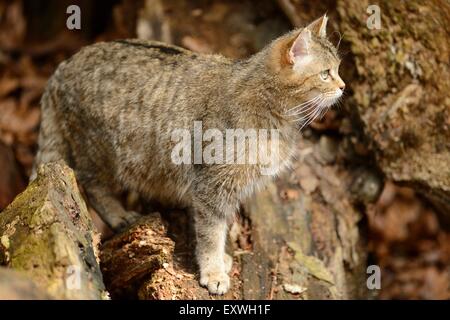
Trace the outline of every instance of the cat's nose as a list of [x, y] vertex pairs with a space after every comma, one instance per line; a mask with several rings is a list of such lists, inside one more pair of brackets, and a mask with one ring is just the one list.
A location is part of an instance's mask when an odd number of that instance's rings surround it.
[[338, 76], [337, 75], [336, 80], [337, 84], [339, 88], [339, 89], [343, 91], [345, 88], [345, 82]]

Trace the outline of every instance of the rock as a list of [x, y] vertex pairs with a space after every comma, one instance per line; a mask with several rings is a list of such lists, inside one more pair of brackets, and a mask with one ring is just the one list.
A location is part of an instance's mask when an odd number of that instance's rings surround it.
[[350, 189], [354, 197], [358, 202], [366, 203], [372, 203], [376, 201], [380, 195], [383, 188], [383, 180], [381, 176], [375, 172], [371, 170], [364, 168], [360, 168], [354, 172], [354, 178], [351, 185]]
[[293, 294], [300, 294], [306, 291], [307, 289], [307, 288], [294, 284], [283, 284], [283, 287], [286, 292]]

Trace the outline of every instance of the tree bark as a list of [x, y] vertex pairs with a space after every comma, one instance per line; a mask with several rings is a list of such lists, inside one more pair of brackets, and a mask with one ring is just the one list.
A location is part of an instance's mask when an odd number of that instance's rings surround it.
[[448, 44], [448, 38], [450, 34], [450, 5], [448, 1], [441, 0], [425, 1], [379, 1], [381, 29], [370, 29], [365, 25], [369, 15], [366, 11], [371, 1], [353, 1], [337, 1], [337, 11], [340, 21], [340, 29], [351, 53], [344, 58], [351, 61], [347, 66], [347, 81], [351, 94], [347, 104], [363, 131], [374, 152], [378, 165], [389, 180], [410, 186], [428, 198], [443, 215], [450, 223], [450, 90], [450, 75], [447, 71], [450, 59], [450, 48]]
[[166, 268], [173, 263], [174, 242], [167, 235], [167, 229], [165, 224], [158, 213], [153, 213], [143, 218], [127, 230], [108, 241], [101, 247], [101, 262], [102, 272], [109, 291], [113, 299], [127, 296], [128, 298], [135, 297], [143, 282], [148, 281], [159, 269]]
[[[365, 277], [366, 256], [363, 238], [359, 230], [362, 214], [354, 205], [355, 197], [351, 191], [358, 171], [345, 169], [343, 165], [334, 159], [335, 155], [330, 159], [330, 147], [336, 154], [341, 142], [337, 140], [326, 142], [322, 141], [332, 139], [323, 134], [318, 141], [314, 142], [314, 137], [302, 138], [299, 142], [300, 157], [294, 164], [293, 170], [274, 182], [265, 190], [257, 194], [245, 204], [244, 214], [251, 222], [252, 254], [244, 256], [242, 260], [244, 299], [338, 299], [363, 298], [367, 296]], [[381, 181], [375, 180], [376, 188], [380, 188]]]
[[96, 248], [95, 240], [99, 241], [84, 201], [81, 196], [72, 170], [61, 163], [52, 163], [39, 167], [38, 176], [0, 215], [0, 264], [21, 272], [30, 278], [40, 290], [44, 291], [51, 297], [57, 299], [101, 299], [106, 297], [102, 277], [95, 252]]

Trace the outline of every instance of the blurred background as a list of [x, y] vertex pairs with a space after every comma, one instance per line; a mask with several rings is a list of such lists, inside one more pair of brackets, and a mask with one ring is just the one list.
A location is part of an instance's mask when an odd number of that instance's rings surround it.
[[[4, 209], [26, 186], [37, 147], [40, 114], [39, 100], [48, 79], [59, 63], [90, 43], [122, 38], [154, 39], [179, 45], [201, 53], [219, 53], [232, 58], [244, 58], [259, 50], [271, 40], [297, 26], [305, 25], [327, 11], [330, 18], [328, 33], [335, 44], [342, 38], [340, 49], [343, 56], [342, 72], [349, 89], [342, 107], [329, 112], [325, 118], [311, 126], [312, 134], [324, 135], [335, 144], [348, 145], [358, 160], [370, 164], [378, 178], [371, 184], [354, 182], [356, 202], [364, 216], [361, 228], [367, 239], [368, 264], [378, 264], [382, 270], [382, 286], [375, 296], [381, 299], [450, 299], [450, 233], [448, 227], [449, 185], [450, 165], [448, 161], [450, 117], [448, 91], [448, 79], [434, 72], [435, 68], [448, 74], [448, 23], [444, 26], [445, 19], [450, 22], [448, 2], [432, 1], [422, 7], [414, 2], [409, 6], [402, 1], [382, 2], [382, 30], [373, 38], [366, 26], [366, 4], [357, 5], [357, 1], [252, 1], [198, 0], [134, 1], [0, 0], [0, 210]], [[422, 105], [429, 111], [409, 114], [404, 109], [397, 120], [390, 113], [383, 127], [370, 128], [373, 117], [380, 117], [377, 106], [392, 106], [397, 100], [408, 107]], [[435, 178], [432, 167], [424, 179], [408, 174], [408, 159], [415, 159], [414, 149], [436, 160], [423, 159], [429, 165], [440, 172]], [[437, 24], [443, 26], [437, 34], [433, 25], [418, 23], [417, 29], [407, 30], [397, 27], [424, 14], [437, 15]], [[66, 8], [75, 3], [81, 8], [81, 30], [68, 30]], [[436, 91], [434, 101], [424, 100], [420, 92], [428, 90], [428, 82]], [[433, 136], [432, 144], [441, 146], [430, 153], [421, 147]], [[428, 65], [423, 61], [430, 60], [429, 52], [437, 50], [439, 57], [432, 56], [435, 65]], [[349, 164], [345, 161], [339, 162], [339, 155], [331, 159], [344, 168]], [[417, 120], [422, 117], [432, 122], [428, 127]], [[417, 172], [422, 172], [417, 162], [410, 166]], [[339, 148], [333, 145], [324, 147], [325, 152]], [[433, 74], [439, 81], [438, 85], [429, 80]], [[434, 40], [420, 37], [433, 34]], [[397, 158], [404, 162], [391, 165]], [[393, 54], [384, 60], [383, 54]], [[397, 134], [397, 128], [406, 128]], [[424, 129], [423, 137], [418, 131]]]

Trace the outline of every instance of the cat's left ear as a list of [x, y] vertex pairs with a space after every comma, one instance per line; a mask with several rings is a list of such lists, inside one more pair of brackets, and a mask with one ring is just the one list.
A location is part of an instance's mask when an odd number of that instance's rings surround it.
[[325, 38], [326, 36], [326, 29], [328, 18], [326, 14], [324, 14], [324, 15], [313, 22], [309, 25], [307, 27], [312, 33], [318, 37]]
[[288, 55], [290, 64], [293, 64], [300, 61], [309, 61], [310, 55], [311, 36], [311, 32], [308, 28], [304, 28], [298, 35], [294, 41], [289, 51]]

